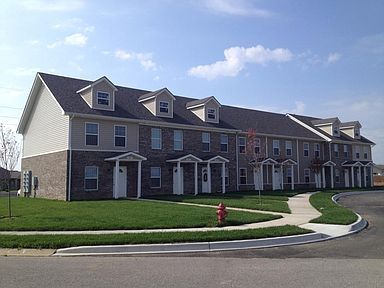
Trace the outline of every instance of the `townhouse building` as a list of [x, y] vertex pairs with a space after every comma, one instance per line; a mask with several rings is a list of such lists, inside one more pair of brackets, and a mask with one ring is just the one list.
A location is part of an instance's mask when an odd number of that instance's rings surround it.
[[[274, 190], [372, 186], [372, 163], [371, 146], [375, 144], [360, 134], [361, 124], [357, 121], [343, 123], [337, 118], [321, 119], [299, 115], [273, 113], [223, 105], [213, 96], [202, 99], [175, 96], [167, 88], [151, 91], [116, 86], [106, 77], [91, 81], [41, 73], [37, 73], [18, 127], [18, 133], [23, 134], [22, 169], [24, 193], [29, 193], [34, 190], [37, 196], [65, 200], [123, 198], [167, 194], [194, 194], [249, 190]], [[250, 142], [252, 134], [255, 141]]]

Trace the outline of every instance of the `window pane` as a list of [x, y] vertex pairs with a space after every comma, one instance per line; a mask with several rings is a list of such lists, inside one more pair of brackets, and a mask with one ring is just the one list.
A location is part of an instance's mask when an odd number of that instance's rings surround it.
[[97, 179], [85, 179], [85, 189], [88, 190], [96, 190], [97, 188]]
[[206, 132], [203, 132], [202, 135], [202, 142], [208, 143], [209, 141], [210, 143], [210, 134]]
[[98, 134], [98, 124], [92, 123], [86, 123], [86, 133], [89, 134]]
[[169, 104], [170, 103], [161, 101], [159, 104], [160, 108], [160, 112], [164, 113], [168, 113], [169, 111]]
[[97, 97], [98, 104], [103, 105], [109, 105], [109, 93], [103, 92], [98, 92]]
[[97, 167], [85, 167], [85, 177], [88, 178], [93, 178], [97, 177], [97, 169], [98, 171]]
[[125, 136], [126, 134], [126, 127], [124, 126], [115, 126], [115, 135], [118, 136]]
[[160, 167], [151, 167], [151, 177], [160, 177], [160, 172], [161, 174], [160, 170], [161, 171]]
[[86, 145], [98, 145], [98, 136], [96, 135], [86, 135]]
[[115, 146], [120, 147], [125, 147], [125, 137], [115, 137]]

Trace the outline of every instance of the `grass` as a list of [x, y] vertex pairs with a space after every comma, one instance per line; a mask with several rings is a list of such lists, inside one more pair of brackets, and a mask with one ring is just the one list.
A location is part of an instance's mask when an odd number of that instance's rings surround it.
[[320, 192], [315, 194], [310, 197], [310, 204], [323, 214], [319, 217], [310, 221], [313, 223], [329, 224], [333, 224], [348, 225], [354, 223], [358, 218], [356, 214], [350, 210], [333, 202], [331, 197], [336, 194], [338, 194], [334, 191], [326, 191]]
[[0, 235], [0, 247], [5, 248], [32, 248], [41, 249], [46, 248], [53, 249], [77, 246], [102, 245], [144, 244], [165, 243], [200, 242], [213, 241], [223, 241], [243, 239], [255, 239], [303, 234], [312, 232], [312, 231], [289, 225], [255, 229], [224, 231], [192, 232], [177, 232], [155, 233], [135, 233], [117, 234], [95, 235], [29, 235], [25, 236], [5, 235]]
[[182, 195], [158, 196], [153, 198], [166, 201], [182, 202], [204, 204], [217, 206], [221, 201], [228, 207], [232, 207], [249, 209], [256, 210], [269, 211], [287, 213], [291, 213], [287, 203], [289, 197], [298, 193], [272, 193], [266, 194], [263, 190], [261, 198], [261, 202], [260, 204], [258, 193], [253, 191], [254, 192], [245, 192], [225, 194], [194, 195]]
[[[12, 198], [12, 214], [14, 217], [10, 219], [6, 218], [7, 214], [7, 202], [6, 198], [0, 198], [0, 230], [18, 230], [22, 231], [31, 230], [103, 230], [136, 229], [172, 228], [213, 227], [217, 225], [216, 218], [216, 209], [212, 208], [196, 207], [185, 206], [172, 203], [159, 203], [131, 200], [80, 201], [68, 202], [34, 198]], [[230, 211], [227, 218], [226, 225], [236, 225], [273, 220], [281, 217], [275, 215], [234, 211]]]

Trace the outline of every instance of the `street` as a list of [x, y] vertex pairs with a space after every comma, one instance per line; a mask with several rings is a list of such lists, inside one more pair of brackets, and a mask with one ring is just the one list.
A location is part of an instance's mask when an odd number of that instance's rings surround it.
[[132, 257], [70, 257], [66, 258], [46, 257], [0, 257], [1, 287], [142, 287], [384, 287], [384, 193], [353, 196], [340, 199], [340, 203], [353, 209], [369, 221], [369, 227], [358, 234], [323, 242], [298, 246], [241, 251], [221, 252], [205, 254], [190, 254]]

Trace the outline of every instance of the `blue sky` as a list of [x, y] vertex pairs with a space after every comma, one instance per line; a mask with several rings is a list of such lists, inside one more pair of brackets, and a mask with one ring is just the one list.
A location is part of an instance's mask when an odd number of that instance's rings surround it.
[[375, 163], [384, 163], [384, 130], [383, 126], [384, 92], [384, 1], [326, 1], [283, 1], [209, 0], [181, 1], [172, 0], [142, 1], [30, 0], [1, 0], [0, 5], [0, 121], [15, 130], [37, 71], [94, 80], [104, 75], [117, 85], [153, 90], [166, 87], [175, 94], [199, 98], [214, 95], [221, 103], [282, 113], [288, 112], [325, 118], [337, 116], [343, 121], [359, 120], [363, 127], [361, 133], [377, 143], [373, 150]]

